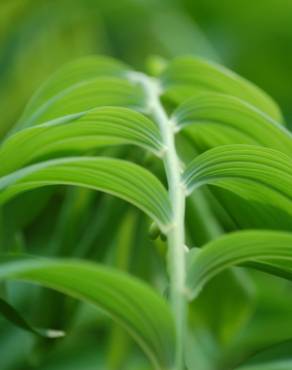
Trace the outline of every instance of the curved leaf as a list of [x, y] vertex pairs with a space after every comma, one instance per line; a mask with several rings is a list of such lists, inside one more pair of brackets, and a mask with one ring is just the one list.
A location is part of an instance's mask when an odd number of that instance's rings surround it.
[[257, 107], [277, 121], [282, 122], [282, 116], [278, 107], [274, 101], [263, 91], [255, 85], [220, 65], [199, 58], [189, 57], [181, 57], [173, 60], [163, 72], [161, 76], [162, 83], [167, 96], [168, 96], [177, 103], [181, 103], [185, 100], [200, 92], [210, 91], [222, 93], [234, 96], [246, 101]]
[[5, 257], [0, 260], [0, 280], [22, 280], [32, 282], [58, 291], [83, 301], [89, 302], [101, 308], [112, 317], [125, 327], [141, 346], [157, 369], [167, 369], [172, 365], [174, 345], [174, 330], [171, 312], [166, 302], [146, 284], [127, 274], [101, 265], [78, 261], [38, 259], [30, 257]]
[[178, 107], [173, 114], [172, 118], [180, 130], [186, 128], [188, 133], [196, 144], [196, 146], [204, 150], [217, 145], [243, 143], [244, 144], [258, 144], [282, 151], [291, 156], [292, 154], [292, 136], [290, 132], [271, 118], [247, 102], [233, 96], [209, 92], [200, 94], [194, 98], [189, 99]]
[[38, 124], [64, 116], [88, 111], [89, 110], [101, 106], [121, 106], [134, 108], [138, 110], [143, 110], [145, 105], [145, 95], [142, 87], [137, 84], [133, 84], [125, 79], [110, 77], [100, 77], [75, 84], [68, 87], [44, 102], [28, 115], [23, 118], [21, 126], [23, 128]]
[[211, 149], [196, 158], [188, 165], [183, 177], [189, 194], [196, 188], [202, 185], [207, 184], [214, 185], [226, 189], [239, 195], [245, 199], [250, 201], [254, 200], [260, 203], [271, 205], [291, 215], [292, 213], [292, 190], [291, 186], [292, 176], [292, 160], [284, 154], [275, 150], [262, 147], [247, 145], [227, 145]]
[[[241, 231], [225, 235], [205, 245], [203, 249], [199, 250], [197, 249], [191, 250], [188, 256], [187, 283], [189, 293], [191, 298], [195, 297], [206, 283], [213, 277], [227, 268], [236, 265], [251, 262], [251, 266], [264, 271], [268, 271], [273, 274], [291, 279], [292, 281], [292, 233], [267, 231]], [[275, 267], [275, 270], [269, 269], [270, 265]]]
[[101, 157], [97, 158], [93, 157], [74, 157], [70, 158], [52, 160], [29, 166], [0, 178], [0, 205], [9, 199], [19, 193], [36, 188], [49, 185], [57, 185], [59, 184], [81, 186], [106, 192], [117, 196], [134, 204], [145, 212], [156, 221], [163, 230], [168, 227], [170, 216], [170, 206], [166, 190], [157, 178], [152, 173], [138, 165], [123, 160]]
[[25, 125], [29, 118], [37, 109], [58, 94], [72, 86], [83, 82], [87, 82], [98, 77], [121, 77], [126, 74], [129, 69], [126, 65], [109, 57], [99, 56], [92, 56], [88, 57], [85, 57], [67, 64], [62, 67], [45, 82], [38, 90], [31, 99], [26, 108], [20, 120], [20, 126]]
[[3, 175], [15, 170], [33, 161], [42, 156], [57, 153], [71, 152], [75, 153], [83, 153], [99, 146], [111, 144], [135, 144], [149, 150], [158, 155], [162, 152], [163, 147], [160, 133], [157, 127], [152, 121], [142, 114], [126, 108], [118, 107], [103, 107], [94, 109], [88, 112], [67, 117], [22, 130], [11, 136], [4, 142], [0, 148], [0, 164], [1, 162], [0, 174]]

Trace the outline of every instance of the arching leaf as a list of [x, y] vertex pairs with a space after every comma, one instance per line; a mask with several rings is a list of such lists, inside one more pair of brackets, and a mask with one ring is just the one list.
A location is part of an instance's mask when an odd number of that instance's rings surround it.
[[138, 85], [133, 84], [125, 79], [113, 77], [97, 77], [97, 78], [82, 82], [72, 85], [45, 101], [22, 119], [21, 128], [27, 127], [41, 123], [68, 115], [85, 112], [94, 108], [102, 106], [121, 106], [134, 108], [139, 110], [143, 110], [145, 105], [145, 98], [143, 89]]
[[17, 280], [33, 282], [58, 291], [80, 300], [91, 303], [99, 307], [126, 328], [143, 349], [156, 369], [166, 370], [171, 367], [173, 361], [174, 339], [174, 330], [171, 312], [165, 301], [147, 285], [141, 281], [124, 273], [101, 265], [78, 261], [39, 259], [28, 257], [13, 257], [5, 256], [0, 261], [0, 280]]
[[187, 284], [190, 297], [194, 298], [208, 281], [213, 277], [228, 267], [250, 263], [250, 265], [258, 269], [292, 280], [292, 233], [267, 231], [240, 231], [223, 236], [205, 245], [203, 249], [199, 250], [197, 249], [191, 250], [188, 256]]
[[4, 142], [0, 148], [0, 161], [1, 163], [0, 174], [3, 175], [15, 170], [41, 157], [56, 153], [83, 153], [100, 146], [118, 144], [134, 144], [149, 150], [158, 155], [161, 153], [163, 147], [160, 133], [157, 127], [152, 121], [142, 114], [126, 108], [118, 107], [100, 107], [85, 113], [78, 114], [32, 127], [20, 131], [10, 137]]
[[166, 229], [170, 219], [170, 207], [167, 193], [165, 189], [158, 179], [151, 173], [145, 169], [135, 164], [122, 160], [101, 157], [97, 158], [93, 157], [75, 157], [71, 158], [52, 160], [29, 166], [5, 176], [0, 179], [0, 205], [17, 194], [27, 190], [49, 185], [57, 185], [59, 184], [81, 186], [106, 192], [115, 195], [132, 203], [144, 211], [157, 222], [162, 229]]
[[205, 91], [217, 92], [234, 96], [246, 101], [263, 111], [277, 121], [282, 122], [282, 117], [279, 108], [273, 100], [263, 91], [255, 85], [222, 66], [199, 58], [189, 57], [180, 57], [173, 60], [163, 72], [161, 76], [162, 83], [166, 94], [168, 96], [177, 103], [181, 103], [188, 98]]
[[27, 106], [19, 122], [20, 127], [26, 126], [29, 119], [33, 114], [36, 111], [48, 101], [61, 92], [75, 85], [83, 82], [87, 82], [98, 77], [122, 77], [129, 69], [126, 65], [109, 57], [99, 56], [91, 56], [79, 59], [65, 65], [61, 68], [46, 81], [33, 96]]
[[291, 187], [292, 175], [292, 159], [280, 152], [266, 148], [248, 145], [227, 145], [212, 149], [195, 158], [188, 166], [184, 174], [184, 179], [188, 192], [192, 192], [195, 188], [205, 184], [211, 184], [226, 189], [239, 195], [243, 198], [249, 201], [254, 201], [275, 207], [290, 215], [292, 214], [292, 191]]
[[257, 144], [282, 151], [290, 156], [292, 155], [292, 137], [290, 132], [277, 122], [247, 102], [236, 97], [212, 92], [200, 94], [194, 98], [189, 99], [178, 107], [175, 111], [172, 117], [179, 129], [186, 128], [188, 133], [198, 148], [203, 150], [211, 148], [218, 145], [243, 143], [244, 144]]

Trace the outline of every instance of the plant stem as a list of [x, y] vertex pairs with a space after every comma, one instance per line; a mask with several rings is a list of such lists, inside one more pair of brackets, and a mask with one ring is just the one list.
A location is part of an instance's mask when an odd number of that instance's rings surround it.
[[175, 145], [175, 127], [167, 115], [160, 100], [160, 90], [157, 81], [143, 74], [136, 73], [131, 77], [143, 85], [147, 98], [148, 108], [151, 115], [160, 128], [162, 139], [166, 149], [163, 158], [168, 184], [170, 201], [172, 208], [172, 223], [167, 233], [168, 243], [169, 247], [168, 252], [168, 266], [170, 278], [170, 293], [171, 303], [175, 319], [176, 333], [176, 341], [175, 370], [180, 370], [184, 369], [184, 341], [186, 330], [186, 326], [187, 306], [185, 290], [185, 239], [184, 230], [185, 208], [185, 190], [181, 180], [181, 171], [180, 160], [177, 153]]

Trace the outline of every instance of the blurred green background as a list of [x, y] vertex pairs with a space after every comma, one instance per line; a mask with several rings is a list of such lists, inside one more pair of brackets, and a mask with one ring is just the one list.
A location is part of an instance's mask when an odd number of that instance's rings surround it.
[[[292, 121], [292, 83], [292, 0], [286, 0], [120, 0], [0, 0], [0, 137], [4, 135], [17, 121], [30, 96], [43, 81], [63, 64], [75, 58], [90, 54], [105, 54], [121, 59], [138, 69], [147, 70], [151, 62], [151, 56], [159, 56], [167, 59], [184, 54], [199, 55], [222, 63], [263, 88], [279, 103], [288, 124]], [[205, 328], [209, 328], [229, 356], [236, 353], [242, 356], [251, 348], [257, 348], [292, 337], [292, 308], [291, 293], [291, 284], [256, 273], [251, 273], [251, 282], [243, 296], [236, 284], [232, 286], [220, 283], [220, 278], [211, 284], [193, 309], [197, 330], [207, 345], [206, 358], [217, 357], [216, 349]], [[104, 356], [109, 358], [109, 370], [122, 368], [114, 363], [123, 363], [123, 357], [132, 342], [114, 327], [108, 334], [109, 320], [89, 306], [84, 306], [75, 317], [72, 333], [57, 350], [45, 355], [50, 344], [41, 342], [36, 344], [31, 336], [0, 320], [0, 370], [38, 368], [39, 358], [44, 358], [41, 370], [88, 370], [100, 368], [104, 369]], [[76, 236], [76, 225], [80, 217], [84, 218], [84, 225], [91, 218], [92, 210], [89, 206], [91, 193], [71, 189], [66, 195], [63, 209], [59, 194], [53, 197], [50, 204], [53, 211], [46, 209], [46, 217], [36, 217], [51, 196], [51, 191], [46, 189], [34, 194], [38, 200], [31, 206], [29, 195], [22, 197], [22, 206], [11, 202], [10, 219], [21, 229], [24, 223], [27, 241], [33, 246], [45, 245], [44, 239], [50, 234], [68, 251]], [[36, 321], [37, 316], [27, 306], [27, 296], [38, 301], [39, 292], [36, 288], [28, 291], [21, 285], [13, 289], [12, 300]], [[142, 235], [130, 213], [125, 219], [118, 242], [127, 248], [128, 239], [137, 239], [137, 235], [129, 236], [131, 227], [134, 234], [147, 238], [147, 227], [142, 225]], [[131, 364], [127, 363], [125, 369], [148, 369], [135, 346], [135, 356]], [[140, 255], [140, 265], [135, 266], [140, 275], [147, 275], [143, 261], [149, 259], [150, 249], [147, 240], [142, 249], [147, 256]], [[103, 223], [91, 226], [97, 230], [94, 241], [101, 236], [106, 221], [111, 221], [110, 235], [116, 227], [110, 213]], [[51, 325], [50, 315], [62, 326], [65, 320], [48, 305], [50, 313], [44, 311], [47, 320]], [[111, 208], [122, 209], [124, 205], [105, 197], [101, 199]], [[220, 318], [230, 317], [230, 306], [235, 310], [230, 322], [220, 323]], [[59, 214], [71, 222], [57, 227]], [[15, 244], [18, 249], [22, 242], [21, 234], [17, 229]], [[194, 337], [194, 356], [199, 355], [200, 346]], [[243, 327], [243, 333], [236, 343], [233, 335]], [[63, 312], [71, 312], [75, 307], [63, 307]], [[230, 294], [226, 304], [224, 292], [227, 288]], [[154, 257], [154, 265], [153, 269], [161, 268]], [[269, 339], [263, 335], [266, 329], [270, 333]], [[127, 268], [127, 262], [122, 262], [120, 268]], [[76, 201], [70, 209], [71, 198]], [[103, 238], [103, 246], [110, 242]], [[291, 345], [286, 352], [291, 356]], [[31, 221], [35, 219], [33, 226], [29, 228]], [[244, 279], [239, 273], [238, 281]], [[214, 306], [218, 309], [214, 317]]]
[[39, 84], [53, 71], [68, 60], [88, 54], [105, 54], [120, 58], [137, 68], [145, 69], [148, 55], [158, 55], [168, 58], [182, 54], [192, 54], [204, 56], [219, 61], [260, 86], [278, 101], [288, 121], [292, 114], [290, 100], [292, 89], [290, 78], [292, 71], [292, 29], [291, 25], [292, 11], [292, 2], [288, 0], [225, 0], [219, 1], [211, 0], [56, 0], [0, 0], [0, 87], [1, 133], [8, 129], [17, 119], [29, 97]]

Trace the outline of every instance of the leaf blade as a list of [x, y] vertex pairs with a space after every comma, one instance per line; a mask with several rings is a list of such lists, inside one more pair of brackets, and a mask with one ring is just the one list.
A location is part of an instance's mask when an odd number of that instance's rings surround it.
[[98, 77], [121, 77], [130, 69], [122, 63], [109, 57], [97, 56], [88, 56], [66, 64], [53, 74], [35, 93], [27, 105], [19, 122], [19, 126], [22, 127], [32, 114], [41, 106], [46, 102], [70, 87], [70, 86], [75, 85], [81, 82], [86, 82]]
[[210, 92], [200, 94], [194, 98], [190, 98], [179, 106], [173, 113], [172, 118], [180, 130], [186, 129], [187, 134], [191, 137], [196, 146], [203, 150], [209, 149], [215, 146], [225, 144], [257, 144], [274, 149], [279, 150], [290, 156], [292, 155], [291, 145], [292, 141], [292, 137], [290, 132], [277, 122], [247, 102], [236, 97], [227, 95]]
[[140, 113], [126, 108], [118, 107], [104, 107], [94, 109], [88, 112], [79, 114], [72, 116], [65, 116], [58, 120], [49, 122], [22, 130], [11, 136], [3, 142], [0, 148], [0, 161], [2, 165], [0, 170], [0, 174], [3, 175], [15, 170], [43, 156], [47, 156], [56, 153], [72, 152], [80, 154], [85, 153], [100, 146], [111, 145], [131, 144], [137, 145], [159, 156], [163, 150], [163, 146], [160, 132], [155, 124], [145, 116]]
[[127, 107], [143, 111], [145, 107], [145, 95], [141, 86], [132, 83], [126, 79], [114, 77], [98, 77], [93, 79], [75, 84], [62, 91], [44, 102], [40, 105], [28, 116], [23, 119], [21, 126], [23, 128], [43, 123], [50, 120], [56, 119], [62, 116], [85, 112], [94, 108], [102, 106], [120, 106]]
[[223, 93], [237, 97], [247, 101], [269, 115], [277, 121], [282, 122], [282, 116], [276, 103], [263, 91], [255, 85], [222, 66], [205, 60], [200, 58], [188, 57], [180, 57], [173, 60], [163, 72], [161, 76], [162, 83], [167, 96], [176, 103], [180, 103], [202, 91], [210, 91]]
[[163, 369], [172, 364], [174, 332], [171, 312], [165, 301], [147, 285], [135, 278], [129, 276], [125, 273], [100, 265], [86, 262], [67, 260], [39, 259], [27, 256], [23, 257], [5, 257], [1, 261], [0, 280], [22, 280], [36, 283], [69, 295], [75, 298], [95, 304], [109, 314], [124, 326], [134, 336], [157, 369]]
[[144, 211], [158, 223], [162, 230], [166, 229], [171, 218], [170, 213], [171, 213], [169, 201], [167, 193], [164, 187], [161, 183], [152, 173], [138, 165], [122, 160], [103, 157], [72, 157], [70, 158], [51, 160], [26, 167], [1, 178], [0, 181], [0, 204], [5, 202], [17, 194], [30, 189], [34, 189], [42, 186], [59, 184], [81, 186], [106, 192], [117, 196], [135, 205]]
[[189, 194], [197, 187], [208, 184], [214, 185], [228, 190], [235, 193], [248, 200], [255, 200], [261, 204], [267, 204], [283, 211], [288, 215], [291, 215], [291, 210], [292, 192], [289, 184], [292, 177], [292, 163], [291, 158], [280, 152], [267, 148], [249, 145], [227, 145], [211, 149], [194, 159], [188, 166], [183, 177]]
[[[202, 250], [194, 250], [190, 252], [187, 273], [187, 284], [190, 295], [193, 299], [197, 295], [202, 287], [214, 276], [221, 272], [225, 269], [237, 265], [246, 264], [252, 261], [252, 266], [261, 270], [267, 271], [266, 264], [268, 267], [271, 260], [278, 269], [276, 275], [285, 277], [285, 270], [282, 264], [283, 261], [288, 261], [291, 269], [292, 253], [292, 234], [287, 232], [265, 231], [240, 231], [225, 235], [205, 245]], [[290, 281], [292, 276], [290, 272]]]

